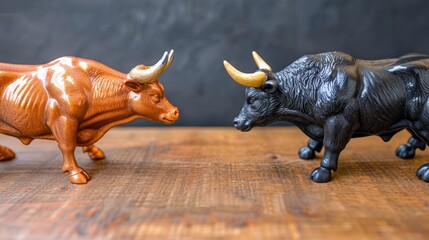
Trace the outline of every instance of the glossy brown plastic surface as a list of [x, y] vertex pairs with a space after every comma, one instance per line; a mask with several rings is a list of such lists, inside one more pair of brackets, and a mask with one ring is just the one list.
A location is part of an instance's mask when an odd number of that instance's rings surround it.
[[[21, 65], [0, 63], [0, 133], [16, 137], [24, 144], [28, 144], [34, 139], [48, 139], [57, 141], [63, 156], [62, 172], [68, 172], [71, 183], [87, 183], [91, 177], [77, 164], [74, 153], [76, 147], [81, 146], [91, 159], [96, 160], [105, 158], [102, 150], [93, 145], [111, 128], [140, 118], [170, 124], [178, 120], [179, 112], [178, 108], [172, 105], [164, 96], [164, 88], [157, 78], [170, 66], [174, 56], [174, 50], [165, 53], [158, 63], [152, 66], [138, 65], [127, 74], [115, 70], [96, 61], [74, 57], [63, 57], [42, 65]], [[0, 145], [0, 160], [9, 160], [15, 157], [15, 153], [11, 149]]]

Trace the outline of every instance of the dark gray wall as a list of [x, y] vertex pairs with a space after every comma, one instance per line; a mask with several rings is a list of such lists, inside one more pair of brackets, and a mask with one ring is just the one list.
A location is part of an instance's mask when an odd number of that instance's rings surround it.
[[[100, 0], [76, 0], [70, 1], [48, 0], [30, 0], [26, 1], [0, 0], [0, 62], [27, 63], [43, 63], [64, 55], [73, 55], [97, 60], [126, 73], [134, 66], [140, 63], [151, 64], [158, 60], [163, 51], [172, 48], [177, 52], [173, 66], [160, 78], [165, 85], [168, 98], [181, 109], [181, 118], [176, 125], [230, 125], [233, 118], [239, 111], [243, 102], [244, 87], [238, 85], [229, 78], [223, 69], [222, 60], [227, 59], [241, 70], [250, 72], [256, 70], [250, 54], [252, 50], [257, 50], [272, 66], [274, 70], [280, 70], [292, 61], [305, 54], [337, 50], [345, 51], [361, 58], [380, 58], [410, 52], [429, 53], [429, 1], [407, 0], [385, 1], [359, 0], [272, 0], [268, 1], [254, 0]], [[138, 121], [134, 124], [152, 125], [143, 121]]]

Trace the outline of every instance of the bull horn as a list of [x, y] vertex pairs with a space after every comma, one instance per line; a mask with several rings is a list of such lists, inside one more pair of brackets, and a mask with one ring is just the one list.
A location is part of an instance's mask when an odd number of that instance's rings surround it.
[[168, 55], [168, 60], [166, 66], [165, 66], [163, 71], [167, 70], [172, 63], [172, 62], [174, 59], [175, 54], [173, 49], [171, 49]]
[[254, 73], [245, 73], [241, 72], [235, 68], [228, 62], [226, 60], [223, 62], [226, 70], [233, 80], [234, 80], [238, 83], [245, 86], [258, 88], [264, 84], [267, 79], [267, 75], [263, 72], [259, 71]]
[[149, 82], [153, 80], [163, 73], [171, 64], [172, 61], [174, 57], [174, 51], [172, 50], [169, 52], [165, 52], [161, 58], [155, 65], [151, 66], [139, 65], [133, 68], [128, 74], [129, 78], [141, 83], [145, 83]]
[[264, 69], [270, 71], [268, 72], [272, 72], [272, 68], [268, 65], [256, 51], [253, 51], [252, 54], [254, 60], [259, 69]]

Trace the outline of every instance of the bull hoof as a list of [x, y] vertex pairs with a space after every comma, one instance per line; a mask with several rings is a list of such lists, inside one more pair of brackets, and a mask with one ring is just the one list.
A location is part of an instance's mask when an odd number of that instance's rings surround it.
[[15, 158], [15, 153], [10, 149], [6, 147], [2, 146], [0, 146], [0, 161], [4, 161], [13, 160], [11, 159]]
[[321, 183], [328, 182], [331, 180], [331, 171], [328, 169], [323, 167], [319, 167], [315, 169], [311, 172], [310, 179], [317, 183]]
[[409, 145], [410, 144], [402, 144], [404, 145], [400, 145], [396, 150], [396, 154], [399, 158], [406, 159], [410, 159], [414, 158], [415, 154], [415, 149], [414, 147]]
[[97, 147], [95, 146], [90, 146], [88, 147], [83, 147], [82, 149], [84, 153], [87, 152], [89, 157], [93, 160], [100, 160], [105, 159], [105, 155], [103, 151]]
[[82, 169], [77, 169], [79, 170], [75, 170], [69, 171], [69, 178], [71, 183], [76, 184], [85, 184], [91, 179], [88, 173], [87, 173]]
[[97, 151], [90, 152], [88, 153], [89, 157], [93, 160], [100, 160], [105, 159], [105, 157], [104, 152], [100, 149], [95, 150]]
[[417, 177], [426, 182], [429, 182], [429, 163], [422, 165], [417, 171], [416, 173]]
[[299, 148], [299, 152], [298, 154], [300, 158], [305, 160], [314, 159], [316, 157], [315, 152], [315, 151], [306, 146]]

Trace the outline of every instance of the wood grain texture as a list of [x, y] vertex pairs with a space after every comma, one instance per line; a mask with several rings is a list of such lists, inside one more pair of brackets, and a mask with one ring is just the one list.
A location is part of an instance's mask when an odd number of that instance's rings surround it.
[[202, 239], [424, 239], [429, 237], [429, 184], [420, 181], [415, 175], [416, 168], [429, 160], [429, 152], [418, 151], [416, 158], [412, 160], [403, 160], [396, 157], [394, 151], [397, 145], [406, 141], [408, 133], [401, 133], [388, 143], [384, 143], [377, 137], [353, 139], [341, 156], [339, 166], [332, 182], [321, 184], [313, 183], [309, 178], [310, 171], [319, 165], [320, 155], [316, 160], [306, 161], [299, 159], [297, 155], [298, 148], [306, 144], [307, 138], [296, 128], [282, 127], [256, 128], [248, 133], [242, 133], [231, 128], [118, 128], [111, 131], [96, 145], [105, 151], [107, 159], [94, 162], [79, 150], [76, 155], [79, 163], [93, 178], [87, 185], [74, 185], [69, 183], [67, 175], [60, 172], [62, 155], [53, 141], [36, 140], [29, 146], [24, 146], [16, 139], [0, 135], [0, 144], [10, 147], [18, 154], [15, 160], [0, 163], [0, 239]]

